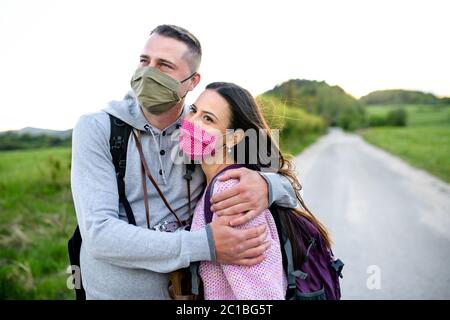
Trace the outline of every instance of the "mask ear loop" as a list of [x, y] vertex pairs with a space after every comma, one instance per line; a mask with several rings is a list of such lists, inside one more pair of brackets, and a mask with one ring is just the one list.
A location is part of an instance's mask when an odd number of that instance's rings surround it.
[[[227, 136], [228, 132], [227, 132], [223, 134], [222, 134], [219, 139], [222, 139], [222, 142], [224, 142], [219, 148], [215, 149], [215, 152], [217, 152], [223, 149], [227, 150], [226, 151], [227, 155], [231, 156], [232, 152], [233, 147], [234, 149], [234, 144], [232, 147], [228, 147], [226, 143], [227, 139], [226, 137], [225, 140], [226, 141], [223, 141], [223, 137], [226, 136]], [[225, 159], [225, 163], [227, 163], [227, 159]]]
[[[228, 156], [232, 159], [231, 160], [233, 164], [235, 160], [233, 154], [234, 148], [241, 142], [239, 141], [236, 143], [234, 143], [234, 141], [232, 146], [228, 146], [226, 143], [228, 138], [226, 138], [224, 143], [221, 148], [225, 147], [226, 149], [226, 156]], [[226, 135], [230, 132], [228, 132], [223, 135]], [[229, 139], [234, 139], [234, 137], [233, 137]]]
[[185, 79], [181, 81], [180, 82], [180, 83], [184, 83], [186, 81], [190, 79], [195, 75], [198, 73], [196, 72], [193, 73], [188, 77]]
[[[195, 75], [198, 73], [196, 72], [193, 73], [188, 77], [185, 79], [181, 81], [180, 82], [180, 83], [184, 83], [186, 81], [190, 79]], [[188, 95], [186, 94], [190, 91], [188, 90], [183, 97], [180, 98], [183, 99]]]

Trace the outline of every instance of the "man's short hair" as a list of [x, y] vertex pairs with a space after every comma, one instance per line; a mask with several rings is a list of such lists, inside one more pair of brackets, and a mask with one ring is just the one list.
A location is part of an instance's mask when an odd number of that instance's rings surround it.
[[159, 35], [175, 39], [180, 41], [187, 45], [188, 49], [188, 54], [186, 58], [190, 66], [192, 72], [197, 72], [200, 65], [201, 60], [202, 52], [201, 46], [199, 40], [191, 33], [187, 30], [181, 27], [173, 25], [165, 25], [160, 25], [151, 31], [150, 35], [155, 33]]

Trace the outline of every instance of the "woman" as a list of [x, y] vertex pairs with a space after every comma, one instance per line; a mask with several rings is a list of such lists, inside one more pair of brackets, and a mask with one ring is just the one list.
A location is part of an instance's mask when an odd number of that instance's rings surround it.
[[[298, 210], [298, 214], [304, 214], [317, 225], [329, 245], [328, 236], [325, 230], [304, 205], [299, 193], [301, 187], [289, 161], [285, 159], [272, 139], [269, 128], [256, 102], [248, 91], [232, 83], [217, 82], [209, 84], [191, 107], [190, 112], [183, 121], [180, 133], [180, 149], [193, 160], [200, 161], [208, 186], [213, 182], [212, 189], [208, 197], [232, 187], [238, 182], [235, 178], [224, 181], [216, 180], [228, 168], [236, 166], [238, 160], [248, 168], [259, 171], [268, 166], [261, 160], [267, 158], [267, 148], [260, 147], [269, 145], [272, 153], [276, 158], [276, 170], [288, 177], [292, 182], [299, 201], [308, 213]], [[263, 261], [254, 266], [227, 265], [214, 262], [204, 261], [200, 263], [199, 274], [203, 281], [205, 299], [219, 299], [223, 300], [242, 299], [284, 299], [287, 287], [286, 276], [284, 272], [279, 238], [274, 220], [270, 211], [267, 210], [247, 223], [235, 228], [247, 228], [266, 223], [268, 232], [266, 241], [269, 245]], [[205, 208], [205, 192], [195, 210], [191, 230], [197, 230], [207, 223], [209, 208]], [[245, 133], [253, 130], [257, 132], [258, 141], [248, 142]], [[217, 219], [216, 215], [212, 213], [212, 220]], [[210, 205], [207, 198], [206, 205]]]

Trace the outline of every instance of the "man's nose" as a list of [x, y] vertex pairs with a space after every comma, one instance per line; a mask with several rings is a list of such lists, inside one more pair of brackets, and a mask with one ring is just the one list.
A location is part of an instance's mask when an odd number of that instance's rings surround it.
[[157, 68], [157, 64], [155, 60], [152, 60], [152, 62], [151, 60], [147, 66], [150, 67]]

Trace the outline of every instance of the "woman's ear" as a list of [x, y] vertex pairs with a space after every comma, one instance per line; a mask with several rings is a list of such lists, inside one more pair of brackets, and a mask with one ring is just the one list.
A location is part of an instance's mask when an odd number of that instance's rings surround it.
[[232, 139], [230, 139], [232, 143], [232, 145], [231, 145], [226, 146], [230, 148], [240, 143], [240, 142], [245, 136], [245, 134], [243, 130], [241, 129], [237, 129], [239, 130], [235, 130], [233, 133]]

